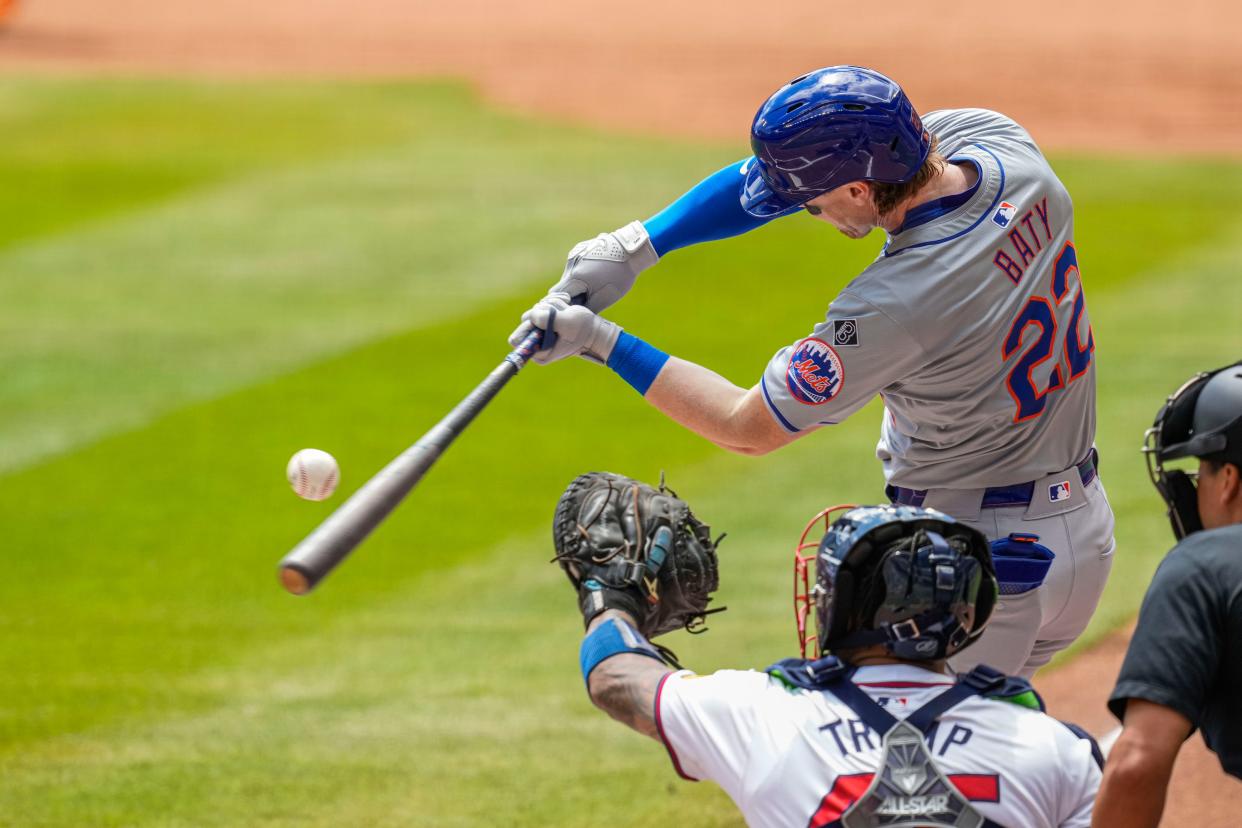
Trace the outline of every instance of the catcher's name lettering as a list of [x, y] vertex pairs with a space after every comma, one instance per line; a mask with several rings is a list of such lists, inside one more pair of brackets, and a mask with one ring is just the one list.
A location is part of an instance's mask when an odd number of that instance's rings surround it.
[[[821, 726], [819, 730], [830, 735], [839, 751], [845, 756], [877, 750], [880, 746], [880, 735], [862, 721], [858, 719], [843, 718]], [[955, 723], [942, 737], [939, 728], [932, 730], [925, 739], [928, 748], [934, 755], [943, 756], [952, 748], [966, 745], [975, 733], [972, 728]]]
[[1046, 195], [1016, 221], [1010, 217], [1016, 214], [1013, 207], [1007, 203], [997, 210], [993, 219], [994, 223], [1006, 228], [1005, 241], [994, 253], [993, 263], [1007, 275], [1015, 284], [1019, 282], [1026, 268], [1044, 246], [1044, 242], [1053, 240]]

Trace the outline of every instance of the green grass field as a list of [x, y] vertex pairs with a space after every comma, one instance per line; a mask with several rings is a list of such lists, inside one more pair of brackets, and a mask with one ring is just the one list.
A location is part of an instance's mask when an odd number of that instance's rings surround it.
[[[743, 147], [624, 138], [492, 112], [455, 84], [202, 83], [9, 78], [0, 94], [0, 216], [0, 507], [5, 569], [0, 580], [0, 824], [22, 826], [579, 825], [625, 812], [638, 825], [731, 826], [739, 820], [719, 790], [677, 781], [661, 748], [607, 721], [587, 702], [575, 664], [581, 624], [560, 571], [548, 563], [551, 507], [573, 475], [600, 467], [654, 480], [661, 471], [715, 528], [726, 531], [720, 602], [730, 607], [707, 636], [668, 641], [696, 670], [764, 665], [793, 652], [788, 553], [805, 519], [828, 502], [879, 500], [881, 479], [873, 454], [879, 408], [763, 459], [732, 458], [666, 422], [609, 372], [581, 362], [526, 370], [452, 449], [410, 499], [314, 597], [293, 599], [276, 584], [275, 561], [351, 491], [436, 420], [502, 358], [515, 317], [554, 276], [573, 241], [653, 212], [711, 168], [740, 156]], [[1118, 516], [1119, 558], [1090, 638], [1129, 618], [1171, 537], [1136, 448], [1161, 399], [1193, 370], [1235, 360], [1242, 351], [1237, 264], [1242, 258], [1242, 163], [1169, 159], [1147, 162], [1065, 157], [1054, 160], [1076, 201], [1078, 248], [1098, 346], [1102, 473]], [[676, 253], [646, 276], [613, 317], [656, 344], [750, 385], [774, 349], [804, 334], [834, 293], [873, 256], [880, 238], [850, 244], [811, 220], [794, 218], [734, 241]], [[343, 491], [324, 505], [298, 501], [282, 478], [288, 455], [307, 445], [332, 451], [343, 464]]]

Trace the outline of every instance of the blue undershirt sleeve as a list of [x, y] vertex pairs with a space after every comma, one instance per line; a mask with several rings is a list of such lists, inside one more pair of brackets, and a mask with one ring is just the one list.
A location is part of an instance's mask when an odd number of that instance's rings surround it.
[[661, 257], [674, 250], [691, 245], [740, 235], [762, 226], [776, 217], [757, 217], [749, 214], [741, 207], [741, 192], [746, 178], [740, 169], [752, 159], [748, 158], [725, 167], [704, 179], [666, 208], [644, 222], [654, 248]]

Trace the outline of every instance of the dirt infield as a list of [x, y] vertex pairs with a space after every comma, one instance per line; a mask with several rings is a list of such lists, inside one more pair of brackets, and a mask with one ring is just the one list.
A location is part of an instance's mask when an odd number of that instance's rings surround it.
[[617, 128], [733, 138], [740, 142], [755, 106], [778, 81], [828, 63], [858, 62], [884, 70], [904, 83], [920, 110], [973, 104], [1003, 110], [1025, 124], [1044, 146], [1117, 151], [1242, 153], [1242, 50], [1237, 49], [1242, 7], [1224, 0], [1183, 0], [1174, 22], [1164, 1], [1068, 0], [1007, 4], [969, 0], [954, 5], [951, 18], [938, 18], [910, 3], [853, 5], [720, 3], [706, 0], [604, 2], [464, 0], [441, 4], [423, 0], [218, 0], [208, 4], [185, 0], [22, 0], [0, 44], [0, 65], [198, 73], [443, 74], [472, 78], [495, 102]]
[[[880, 68], [903, 82], [920, 110], [969, 105], [999, 109], [1022, 121], [1044, 147], [1115, 153], [1242, 153], [1242, 6], [1222, 0], [1182, 0], [1171, 23], [1169, 3], [1063, 0], [1010, 4], [964, 0], [945, 18], [906, 2], [883, 5], [719, 3], [706, 0], [603, 2], [463, 0], [439, 4], [423, 0], [216, 0], [210, 4], [185, 0], [21, 0], [5, 21], [6, 0], [0, 0], [0, 70], [374, 76], [441, 75], [470, 78], [492, 102], [619, 130], [736, 139], [740, 152], [755, 105], [779, 82], [809, 68], [850, 61]], [[1114, 726], [1103, 704], [1121, 661], [1125, 632], [1039, 681], [1053, 712], [1103, 735]], [[1180, 758], [1166, 825], [1237, 826], [1242, 810], [1242, 785], [1226, 778], [1196, 735]]]
[[[1064, 666], [1037, 676], [1036, 684], [1048, 704], [1049, 712], [1063, 720], [1076, 723], [1100, 738], [1109, 734], [1117, 723], [1104, 706], [1119, 671], [1133, 626], [1105, 638], [1091, 650]], [[1175, 766], [1162, 825], [1207, 828], [1236, 828], [1242, 809], [1242, 784], [1224, 774], [1215, 755], [1207, 750], [1197, 732], [1183, 747]]]

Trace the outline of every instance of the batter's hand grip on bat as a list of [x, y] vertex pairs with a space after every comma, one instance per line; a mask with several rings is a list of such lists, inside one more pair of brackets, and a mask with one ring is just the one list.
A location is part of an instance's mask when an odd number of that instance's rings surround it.
[[[542, 332], [543, 338], [535, 347], [536, 351], [554, 348], [558, 340], [559, 336], [554, 329], [556, 314], [556, 307], [549, 307], [549, 313], [545, 329], [536, 328], [531, 322], [533, 332]], [[566, 294], [554, 294], [561, 296], [565, 296], [571, 305], [586, 305], [587, 293], [581, 293], [571, 298]]]
[[286, 590], [297, 595], [307, 594], [355, 549], [389, 514], [418, 483], [449, 445], [540, 348], [543, 332], [535, 328], [523, 340], [492, 372], [443, 419], [366, 483], [283, 558], [280, 564], [280, 581]]

